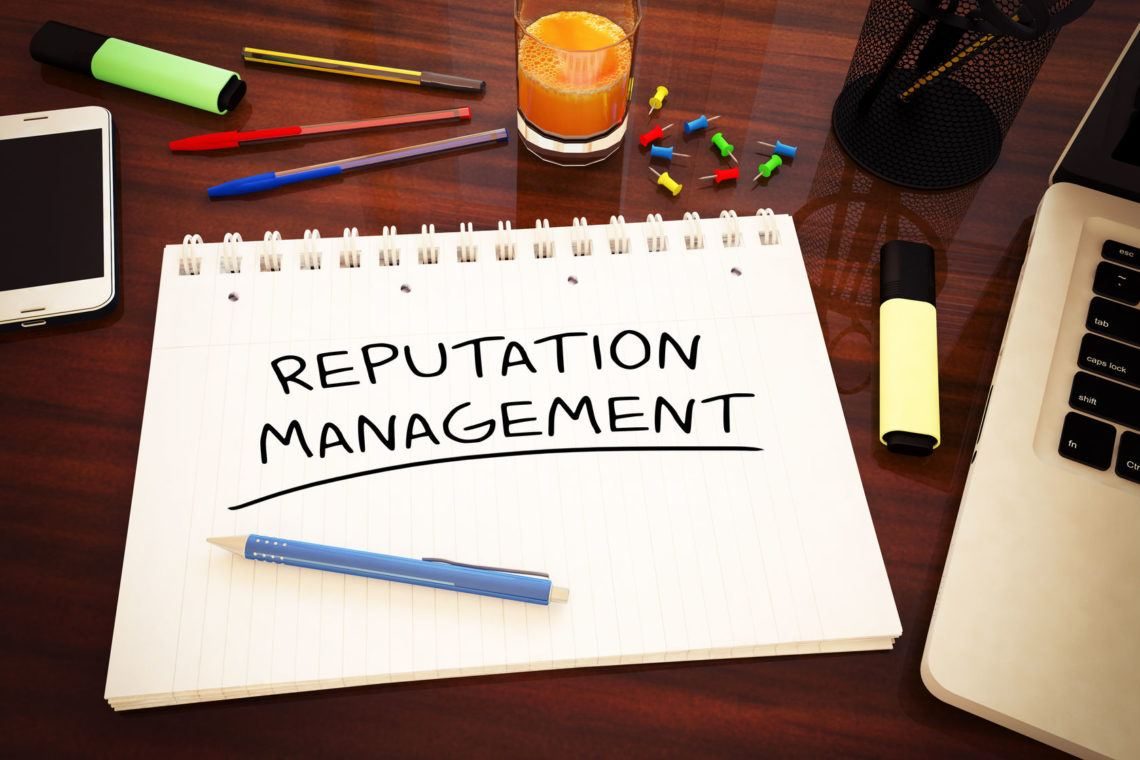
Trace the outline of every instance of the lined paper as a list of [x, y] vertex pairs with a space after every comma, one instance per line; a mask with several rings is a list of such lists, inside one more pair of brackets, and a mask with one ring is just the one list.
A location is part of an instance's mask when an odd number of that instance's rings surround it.
[[[341, 238], [319, 239], [320, 269], [301, 269], [304, 240], [280, 241], [281, 271], [260, 271], [261, 241], [232, 244], [241, 271], [222, 272], [223, 243], [186, 249], [201, 260], [200, 275], [179, 274], [180, 244], [165, 249], [149, 383], [106, 694], [115, 709], [406, 680], [542, 669], [890, 647], [901, 629], [857, 471], [791, 218], [778, 216], [779, 244], [761, 243], [761, 219], [741, 218], [742, 245], [724, 247], [721, 220], [703, 221], [704, 248], [686, 250], [682, 222], [664, 222], [668, 250], [649, 252], [643, 224], [628, 224], [631, 252], [611, 255], [604, 225], [588, 227], [592, 256], [572, 256], [568, 229], [553, 229], [554, 257], [536, 258], [534, 230], [517, 230], [517, 260], [495, 260], [496, 232], [475, 232], [476, 262], [457, 262], [458, 233], [436, 233], [440, 263], [418, 264], [419, 234], [399, 236], [400, 265], [380, 266], [379, 237], [359, 237], [360, 268], [340, 266]], [[205, 538], [250, 532], [410, 557], [440, 556], [474, 564], [542, 570], [571, 591], [569, 603], [542, 606], [250, 561], [209, 546]], [[757, 446], [763, 451], [608, 451], [485, 458], [352, 477], [229, 509], [280, 491], [377, 467], [445, 457], [558, 447]], [[360, 349], [374, 343], [406, 347], [425, 373], [439, 365], [437, 348], [487, 336], [482, 378], [474, 374], [470, 349], [448, 349], [448, 368], [435, 377], [416, 377], [401, 359], [379, 367], [371, 383]], [[540, 433], [506, 438], [500, 416], [495, 434], [478, 444], [451, 442], [438, 429], [443, 416], [461, 403], [466, 425], [495, 416], [508, 401], [531, 401], [514, 407], [515, 431]], [[651, 362], [624, 370], [608, 355], [609, 340], [630, 329], [649, 338]], [[554, 396], [573, 401], [592, 398], [603, 432], [563, 415], [549, 436], [546, 413]], [[395, 414], [398, 444], [391, 452], [372, 437], [360, 453], [355, 420], [362, 414], [379, 424]], [[680, 404], [695, 399], [692, 430], [686, 435], [666, 413], [660, 433], [652, 430], [655, 397]], [[575, 330], [600, 337], [604, 366], [598, 370], [589, 338], [567, 338], [564, 372], [556, 371], [552, 345], [532, 341]], [[265, 422], [282, 431], [295, 419], [315, 456], [270, 437], [267, 461], [261, 459], [260, 439]], [[310, 392], [293, 383], [286, 394], [271, 362], [286, 355], [305, 358]], [[422, 413], [441, 442], [422, 436], [405, 449], [403, 419]], [[685, 348], [699, 334], [695, 369], [656, 343], [664, 331]], [[624, 426], [650, 426], [648, 432], [606, 430], [610, 397], [640, 397], [617, 403]], [[518, 363], [502, 374], [503, 347], [510, 340], [523, 346], [536, 371]], [[336, 423], [348, 444], [317, 453], [326, 422]], [[730, 391], [753, 395], [729, 401], [731, 431], [722, 430], [722, 402], [699, 402]], [[313, 361], [328, 353], [331, 381], [358, 384], [321, 388]], [[618, 348], [636, 358], [638, 344], [628, 337]]]

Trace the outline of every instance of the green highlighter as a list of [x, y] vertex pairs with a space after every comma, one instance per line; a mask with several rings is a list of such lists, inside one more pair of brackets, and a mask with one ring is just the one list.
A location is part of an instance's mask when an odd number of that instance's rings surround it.
[[97, 79], [218, 114], [223, 114], [237, 105], [245, 94], [246, 85], [236, 73], [220, 68], [58, 22], [48, 20], [32, 38], [30, 49], [32, 57], [39, 62], [90, 75]]

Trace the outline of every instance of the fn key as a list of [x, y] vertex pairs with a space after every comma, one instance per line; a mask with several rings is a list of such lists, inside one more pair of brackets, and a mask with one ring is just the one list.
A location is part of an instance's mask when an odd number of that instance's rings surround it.
[[1116, 431], [1112, 425], [1089, 418], [1071, 411], [1065, 418], [1059, 448], [1059, 454], [1064, 457], [1101, 470], [1107, 470], [1111, 463]]

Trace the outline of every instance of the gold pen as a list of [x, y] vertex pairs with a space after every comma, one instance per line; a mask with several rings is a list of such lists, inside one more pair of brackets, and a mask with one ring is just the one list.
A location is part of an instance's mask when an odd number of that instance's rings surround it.
[[469, 92], [484, 92], [485, 81], [425, 71], [419, 71], [329, 59], [304, 55], [244, 47], [243, 58], [247, 63], [252, 62], [374, 79], [428, 87]]

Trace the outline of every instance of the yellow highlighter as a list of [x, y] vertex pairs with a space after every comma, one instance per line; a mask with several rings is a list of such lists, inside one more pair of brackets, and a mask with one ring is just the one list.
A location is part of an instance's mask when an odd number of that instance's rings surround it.
[[940, 442], [940, 428], [934, 250], [926, 244], [896, 240], [885, 243], [880, 252], [880, 353], [879, 438], [892, 452], [921, 456], [930, 455]]

